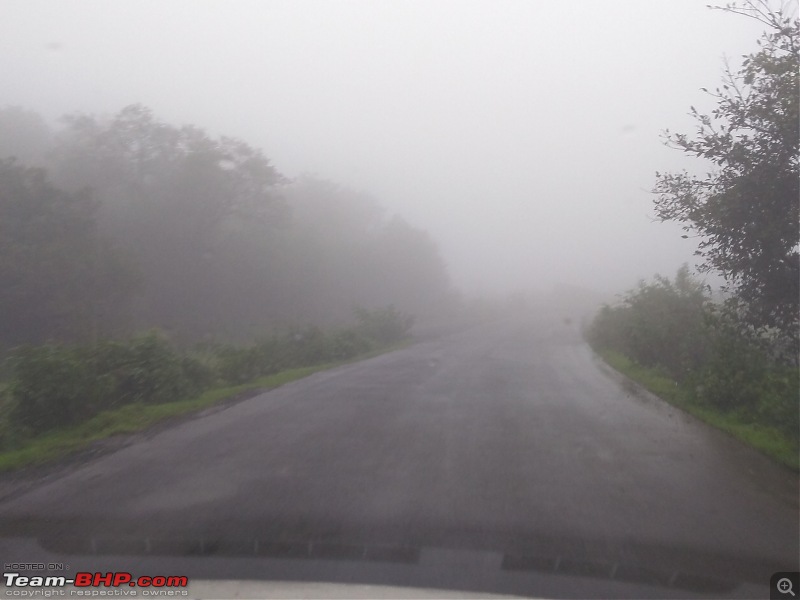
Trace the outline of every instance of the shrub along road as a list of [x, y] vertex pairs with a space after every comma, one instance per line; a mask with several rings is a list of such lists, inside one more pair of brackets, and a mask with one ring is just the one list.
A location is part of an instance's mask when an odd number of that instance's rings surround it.
[[[797, 476], [750, 449], [610, 374], [581, 339], [576, 327], [558, 318], [528, 317], [480, 327], [323, 372], [244, 401], [219, 412], [154, 433], [151, 438], [49, 478], [4, 499], [0, 505], [0, 552], [8, 561], [77, 556], [81, 570], [107, 568], [112, 554], [117, 568], [146, 565], [146, 554], [158, 555], [159, 572], [188, 555], [230, 558], [215, 576], [303, 578], [296, 560], [277, 561], [269, 569], [241, 556], [349, 558], [351, 566], [378, 549], [410, 564], [421, 548], [497, 554], [497, 563], [484, 559], [427, 581], [426, 585], [520, 592], [513, 581], [473, 584], [482, 568], [563, 569], [575, 574], [622, 578], [626, 567], [662, 583], [679, 585], [687, 573], [751, 586], [725, 590], [725, 595], [750, 595], [765, 588], [773, 570], [797, 570], [798, 540]], [[346, 579], [343, 568], [305, 574], [305, 578]], [[401, 574], [375, 576], [366, 565], [361, 579], [406, 582]], [[620, 595], [619, 589], [593, 587], [599, 596]], [[571, 595], [564, 587], [535, 591]], [[211, 576], [211, 562], [196, 567]]]

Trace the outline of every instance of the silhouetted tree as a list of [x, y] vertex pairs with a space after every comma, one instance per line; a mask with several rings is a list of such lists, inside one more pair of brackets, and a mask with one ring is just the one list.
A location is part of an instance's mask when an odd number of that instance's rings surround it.
[[698, 124], [695, 136], [667, 133], [668, 143], [690, 155], [708, 160], [716, 167], [706, 176], [693, 176], [686, 172], [657, 174], [655, 210], [661, 219], [682, 222], [687, 232], [695, 232], [701, 239], [698, 252], [705, 260], [704, 268], [719, 270], [729, 283], [743, 311], [744, 318], [754, 326], [778, 329], [797, 349], [800, 279], [800, 206], [798, 138], [800, 124], [798, 110], [799, 89], [798, 83], [800, 39], [798, 21], [778, 9], [772, 10], [765, 0], [753, 0], [738, 4], [728, 4], [723, 10], [756, 18], [770, 28], [759, 41], [760, 50], [746, 57], [737, 72], [726, 65], [722, 87], [709, 94], [717, 101], [717, 108], [709, 115], [701, 114], [692, 107], [691, 112]]
[[97, 232], [95, 217], [97, 205], [87, 191], [68, 193], [53, 187], [42, 169], [25, 167], [12, 160], [0, 161], [0, 292], [0, 345], [10, 346], [25, 342], [39, 342], [49, 339], [85, 339], [121, 326], [126, 317], [126, 309], [136, 283], [134, 271]]
[[139, 327], [161, 326], [194, 339], [205, 334], [242, 339], [277, 325], [314, 323], [328, 325], [351, 321], [354, 305], [372, 309], [395, 303], [399, 310], [418, 314], [439, 311], [450, 290], [446, 269], [430, 236], [399, 219], [386, 221], [383, 210], [367, 195], [310, 176], [288, 183], [259, 151], [233, 138], [212, 139], [198, 127], [174, 127], [155, 118], [147, 108], [134, 104], [107, 120], [85, 115], [70, 116], [52, 154], [59, 182], [70, 189], [91, 186], [100, 202], [98, 217], [102, 231], [118, 242], [135, 259], [143, 275], [143, 291], [136, 304]]
[[[54, 153], [60, 180], [71, 187], [90, 185], [102, 202], [101, 221], [103, 230], [128, 249], [141, 268], [145, 284], [138, 317], [143, 325], [158, 325], [198, 334], [214, 328], [226, 312], [234, 319], [238, 315], [222, 285], [230, 282], [231, 256], [224, 251], [241, 228], [258, 226], [263, 236], [282, 215], [281, 202], [274, 189], [283, 179], [261, 152], [240, 141], [230, 138], [213, 139], [196, 126], [175, 127], [160, 121], [145, 107], [133, 104], [108, 121], [82, 115], [66, 118], [67, 127]], [[233, 282], [237, 294], [243, 287], [240, 282]]]

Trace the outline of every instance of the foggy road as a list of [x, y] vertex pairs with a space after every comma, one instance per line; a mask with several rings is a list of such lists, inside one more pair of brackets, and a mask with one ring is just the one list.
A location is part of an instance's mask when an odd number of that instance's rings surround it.
[[222, 554], [238, 545], [282, 548], [288, 557], [299, 548], [314, 552], [309, 542], [342, 554], [357, 548], [440, 548], [523, 556], [562, 557], [659, 565], [676, 569], [703, 570], [755, 582], [779, 566], [796, 567], [798, 522], [796, 477], [730, 439], [626, 384], [600, 364], [580, 337], [577, 326], [558, 318], [535, 318], [485, 325], [314, 375], [199, 418], [191, 419], [6, 498], [0, 505], [1, 549], [6, 559], [22, 559], [19, 539], [37, 537], [49, 552], [135, 552], [142, 539], [174, 539], [173, 554], [212, 551]]

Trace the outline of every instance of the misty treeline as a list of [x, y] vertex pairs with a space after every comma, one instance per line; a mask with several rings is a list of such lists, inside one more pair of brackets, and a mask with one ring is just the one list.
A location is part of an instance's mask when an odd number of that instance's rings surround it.
[[237, 139], [212, 137], [195, 126], [177, 127], [158, 120], [149, 109], [135, 104], [106, 119], [83, 114], [65, 117], [61, 128], [53, 131], [38, 114], [15, 106], [0, 110], [0, 340], [6, 383], [0, 382], [0, 449], [14, 449], [34, 435], [83, 423], [101, 413], [135, 405], [158, 405], [194, 398], [208, 389], [240, 384], [290, 369], [345, 360], [392, 345], [408, 336], [416, 314], [430, 318], [451, 308], [455, 300], [443, 262], [430, 236], [397, 217], [389, 218], [371, 197], [313, 177], [285, 178], [260, 151]]
[[709, 116], [690, 109], [697, 122], [696, 136], [666, 133], [666, 143], [714, 167], [700, 177], [684, 172], [657, 174], [655, 209], [662, 220], [682, 222], [687, 237], [700, 237], [698, 255], [703, 259], [702, 270], [720, 273], [727, 282], [721, 298], [712, 300], [709, 290], [682, 268], [673, 281], [660, 277], [627, 293], [618, 305], [604, 307], [591, 326], [590, 338], [598, 348], [619, 352], [641, 365], [659, 369], [685, 389], [693, 402], [741, 417], [744, 422], [759, 422], [779, 429], [798, 442], [798, 354], [800, 335], [800, 154], [797, 147], [800, 136], [800, 26], [796, 18], [771, 9], [768, 2], [755, 0], [723, 7], [725, 11], [757, 19], [768, 28], [759, 41], [759, 51], [745, 57], [736, 72], [726, 65], [721, 87], [709, 93], [717, 105]]
[[391, 305], [406, 313], [427, 316], [445, 311], [454, 300], [445, 266], [431, 237], [397, 216], [389, 218], [372, 197], [308, 175], [290, 181], [278, 172], [260, 150], [230, 137], [214, 138], [198, 127], [165, 124], [143, 105], [131, 105], [109, 118], [82, 114], [66, 116], [55, 131], [36, 113], [16, 106], [0, 109], [0, 320], [0, 347], [49, 341], [86, 342], [156, 327], [183, 343], [213, 338], [246, 342], [256, 335], [292, 325], [332, 326], [352, 322], [354, 307], [374, 308]]

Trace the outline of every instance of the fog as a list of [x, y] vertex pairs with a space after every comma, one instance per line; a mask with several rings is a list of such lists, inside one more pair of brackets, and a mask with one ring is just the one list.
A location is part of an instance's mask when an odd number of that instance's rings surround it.
[[313, 1], [71, 1], [3, 0], [0, 21], [0, 106], [18, 105], [40, 113], [53, 123], [64, 113], [114, 114], [130, 103], [142, 103], [169, 124], [194, 124], [213, 133], [233, 136], [263, 150], [277, 171], [290, 178], [309, 173], [361, 191], [433, 236], [456, 286], [467, 292], [547, 289], [560, 283], [614, 294], [655, 273], [672, 274], [684, 262], [695, 264], [693, 240], [683, 240], [678, 226], [654, 222], [651, 204], [655, 171], [703, 168], [662, 145], [661, 130], [693, 132], [688, 106], [707, 109], [713, 104], [699, 89], [718, 85], [725, 54], [735, 60], [754, 49], [761, 27], [757, 22], [710, 9], [700, 0], [577, 2]]

